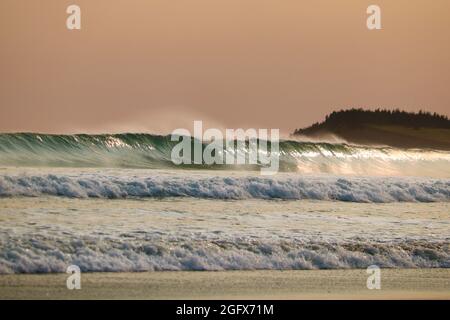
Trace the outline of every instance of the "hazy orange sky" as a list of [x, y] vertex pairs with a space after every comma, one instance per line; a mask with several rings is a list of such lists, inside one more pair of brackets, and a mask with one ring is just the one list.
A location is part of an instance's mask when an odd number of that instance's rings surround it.
[[[285, 133], [319, 120], [332, 110], [345, 107], [421, 109], [450, 115], [450, 0], [371, 0], [317, 0], [311, 1], [289, 0], [65, 0], [0, 0], [0, 132], [27, 131], [56, 133], [145, 131], [152, 132], [168, 132], [177, 127], [188, 127], [193, 120], [205, 120], [207, 125], [225, 128], [279, 128]], [[66, 30], [66, 7], [71, 4], [80, 5], [82, 12], [82, 31]], [[382, 8], [382, 31], [369, 31], [366, 26], [366, 8], [372, 3]]]

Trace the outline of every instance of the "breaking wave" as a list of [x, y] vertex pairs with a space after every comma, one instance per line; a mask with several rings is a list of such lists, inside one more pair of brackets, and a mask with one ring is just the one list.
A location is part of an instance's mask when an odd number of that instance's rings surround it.
[[450, 180], [417, 178], [343, 177], [321, 176], [302, 177], [289, 175], [269, 178], [258, 176], [215, 176], [188, 174], [179, 175], [155, 173], [147, 171], [148, 178], [144, 174], [128, 176], [120, 175], [110, 175], [98, 173], [77, 173], [76, 176], [51, 174], [41, 175], [6, 175], [0, 176], [0, 197], [29, 196], [40, 196], [44, 195], [77, 198], [105, 198], [109, 199], [183, 197], [218, 199], [274, 199], [295, 200], [306, 199], [357, 202], [373, 202], [377, 203], [394, 202], [425, 202], [450, 201]]
[[38, 273], [65, 272], [68, 265], [74, 264], [79, 266], [82, 271], [101, 272], [149, 271], [172, 270], [240, 270], [273, 269], [281, 270], [294, 269], [331, 269], [364, 268], [374, 264], [384, 268], [450, 268], [450, 247], [448, 242], [405, 241], [397, 243], [358, 242], [354, 243], [303, 243], [299, 241], [269, 242], [251, 241], [236, 238], [232, 241], [196, 241], [184, 239], [168, 240], [127, 241], [122, 239], [101, 239], [97, 238], [71, 239], [67, 237], [61, 239], [34, 237], [15, 239], [10, 237], [7, 242], [1, 243], [0, 260], [0, 273]]
[[[164, 136], [145, 134], [85, 135], [56, 135], [20, 133], [16, 134], [0, 134], [0, 166], [26, 167], [81, 167], [114, 168], [188, 168], [215, 170], [219, 169], [260, 170], [258, 165], [251, 166], [235, 165], [230, 166], [218, 165], [191, 165], [175, 166], [171, 160], [171, 151], [176, 142], [171, 141], [170, 136]], [[318, 173], [360, 175], [385, 175], [450, 177], [450, 152], [434, 150], [408, 150], [382, 147], [355, 146], [339, 143], [322, 143], [291, 141], [280, 141], [279, 155], [281, 171], [296, 172], [310, 174]], [[244, 146], [241, 150], [225, 150], [225, 152], [235, 152], [248, 155], [248, 148]]]

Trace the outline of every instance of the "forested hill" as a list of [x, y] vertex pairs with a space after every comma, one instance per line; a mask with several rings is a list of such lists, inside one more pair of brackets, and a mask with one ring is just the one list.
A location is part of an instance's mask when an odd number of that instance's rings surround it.
[[373, 111], [360, 109], [349, 109], [334, 112], [326, 116], [326, 119], [322, 122], [314, 124], [306, 128], [295, 130], [293, 134], [306, 136], [316, 138], [324, 137], [331, 134], [338, 136], [352, 143], [375, 144], [388, 145], [396, 147], [413, 148], [434, 148], [450, 150], [450, 119], [446, 116], [422, 111], [414, 113], [397, 110], [384, 110], [378, 109]]

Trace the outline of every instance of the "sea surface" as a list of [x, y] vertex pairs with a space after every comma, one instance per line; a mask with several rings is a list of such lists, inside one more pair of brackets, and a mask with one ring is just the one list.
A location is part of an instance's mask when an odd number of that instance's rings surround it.
[[76, 264], [84, 271], [121, 271], [300, 269], [335, 269], [366, 268], [371, 265], [393, 268], [450, 268], [450, 152], [435, 150], [406, 150], [390, 148], [293, 141], [283, 141], [280, 146], [280, 173], [273, 176], [260, 176], [260, 166], [174, 166], [170, 160], [170, 151], [173, 144], [168, 137], [141, 134], [64, 136], [28, 134], [0, 134], [0, 273], [38, 273], [65, 272], [68, 265]]

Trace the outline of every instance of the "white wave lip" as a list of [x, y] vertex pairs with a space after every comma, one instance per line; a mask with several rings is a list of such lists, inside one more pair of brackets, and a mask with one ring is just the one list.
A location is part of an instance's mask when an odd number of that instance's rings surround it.
[[237, 239], [231, 242], [225, 241], [194, 241], [190, 240], [133, 242], [99, 239], [30, 239], [20, 239], [9, 239], [8, 243], [2, 243], [0, 255], [0, 273], [39, 273], [64, 272], [67, 265], [76, 264], [85, 272], [108, 272], [206, 270], [241, 270], [270, 269], [282, 270], [303, 269], [332, 269], [363, 268], [375, 264], [381, 267], [394, 268], [450, 268], [450, 257], [449, 242], [431, 243], [427, 242], [375, 243], [366, 242], [350, 243], [320, 243], [244, 241]]
[[105, 198], [114, 199], [138, 197], [152, 198], [159, 197], [186, 197], [216, 199], [273, 199], [296, 200], [306, 199], [332, 201], [365, 202], [383, 203], [390, 202], [447, 202], [450, 198], [450, 180], [442, 179], [409, 178], [351, 177], [342, 178], [321, 176], [315, 177], [299, 177], [289, 176], [270, 178], [254, 176], [238, 176], [232, 177], [210, 176], [194, 176], [160, 175], [156, 173], [149, 177], [134, 177], [93, 174], [76, 176], [51, 174], [43, 175], [6, 175], [0, 176], [0, 196], [4, 197], [27, 196], [60, 196], [74, 198]]

